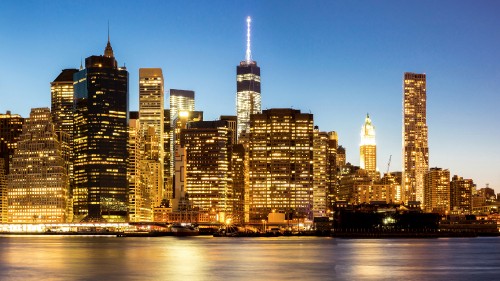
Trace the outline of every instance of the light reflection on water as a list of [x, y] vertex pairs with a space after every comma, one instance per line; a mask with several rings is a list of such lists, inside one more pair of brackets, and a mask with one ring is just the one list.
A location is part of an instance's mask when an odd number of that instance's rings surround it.
[[0, 238], [0, 280], [288, 280], [396, 280], [480, 280], [498, 280], [500, 273], [500, 238], [403, 239], [367, 240], [306, 237], [253, 238], [173, 237], [139, 238], [37, 236], [27, 237], [6, 236]]

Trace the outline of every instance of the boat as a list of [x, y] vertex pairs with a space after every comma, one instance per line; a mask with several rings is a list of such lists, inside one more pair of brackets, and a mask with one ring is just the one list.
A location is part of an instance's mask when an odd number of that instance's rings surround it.
[[170, 226], [170, 229], [173, 236], [195, 236], [199, 235], [199, 229], [197, 226], [190, 224], [183, 223], [179, 224], [174, 224]]

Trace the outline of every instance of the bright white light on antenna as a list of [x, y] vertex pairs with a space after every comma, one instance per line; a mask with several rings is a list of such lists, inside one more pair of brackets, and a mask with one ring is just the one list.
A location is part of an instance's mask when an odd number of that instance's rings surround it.
[[247, 18], [247, 41], [246, 58], [246, 62], [249, 63], [251, 62], [251, 49], [250, 32], [250, 28], [251, 18], [249, 15]]

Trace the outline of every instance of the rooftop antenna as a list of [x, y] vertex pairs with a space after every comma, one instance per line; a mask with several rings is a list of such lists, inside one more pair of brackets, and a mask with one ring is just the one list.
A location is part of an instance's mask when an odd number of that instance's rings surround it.
[[246, 58], [246, 62], [249, 63], [250, 63], [252, 59], [251, 58], [251, 51], [250, 46], [251, 48], [250, 34], [250, 30], [251, 18], [249, 15], [247, 18], [247, 41]]
[[108, 29], [108, 42], [110, 42], [110, 32], [109, 23], [109, 19], [108, 22], [108, 27], [107, 25]]

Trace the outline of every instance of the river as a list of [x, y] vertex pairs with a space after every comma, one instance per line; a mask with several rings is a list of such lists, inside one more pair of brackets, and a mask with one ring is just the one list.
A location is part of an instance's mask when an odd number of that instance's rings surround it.
[[500, 280], [500, 237], [420, 239], [338, 239], [319, 237], [230, 238], [198, 237], [168, 237], [134, 238], [65, 236], [1, 236], [0, 241], [0, 280], [227, 280]]

